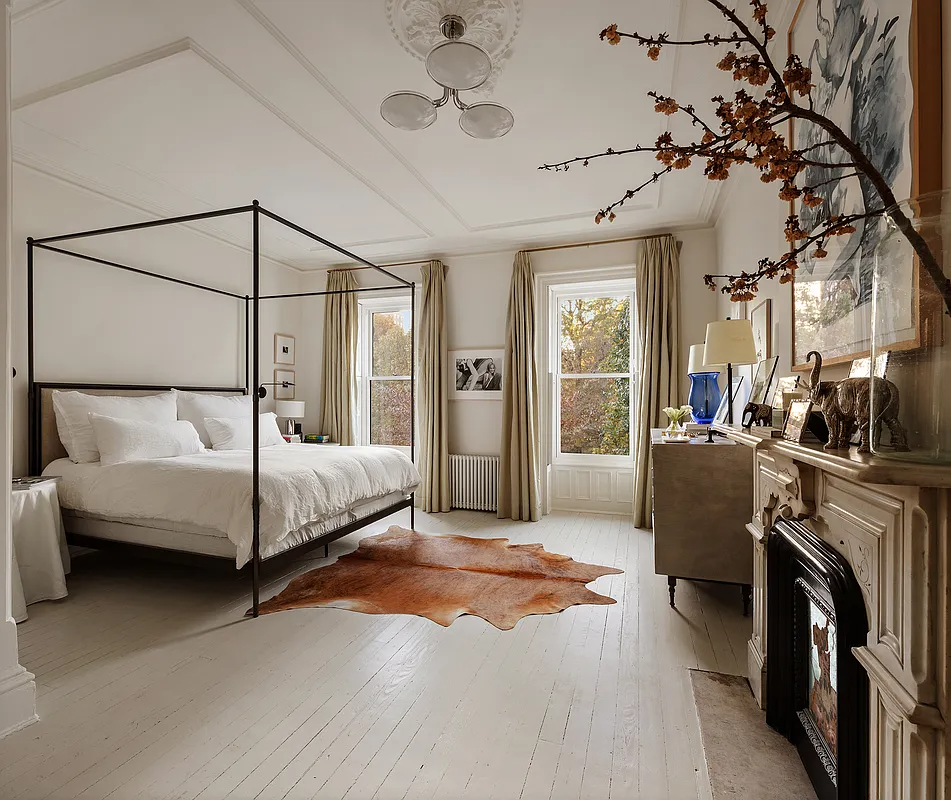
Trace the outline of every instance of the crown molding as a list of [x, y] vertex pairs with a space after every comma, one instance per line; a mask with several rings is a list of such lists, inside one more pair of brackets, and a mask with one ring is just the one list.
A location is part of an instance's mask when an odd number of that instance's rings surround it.
[[[47, 11], [67, 1], [65, 0], [38, 0], [32, 3], [14, 4], [14, 8], [11, 14], [11, 20], [14, 24], [40, 13]], [[15, 5], [23, 6], [17, 10]]]

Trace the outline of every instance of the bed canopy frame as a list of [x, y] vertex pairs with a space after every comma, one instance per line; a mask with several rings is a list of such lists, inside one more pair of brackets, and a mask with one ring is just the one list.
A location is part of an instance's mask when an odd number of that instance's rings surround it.
[[[47, 237], [27, 239], [29, 450], [30, 474], [39, 474], [42, 468], [41, 390], [63, 389], [161, 391], [177, 388], [203, 392], [252, 394], [252, 549], [250, 563], [252, 582], [252, 616], [258, 617], [260, 594], [260, 439], [259, 425], [260, 403], [270, 383], [262, 383], [260, 373], [259, 308], [262, 301], [296, 298], [389, 291], [395, 288], [408, 288], [411, 294], [410, 323], [412, 356], [410, 363], [410, 453], [415, 464], [415, 356], [416, 346], [415, 313], [416, 285], [265, 208], [256, 199], [249, 205]], [[202, 291], [232, 298], [244, 304], [244, 387], [212, 387], [123, 385], [99, 383], [43, 383], [35, 381], [34, 310], [35, 250], [42, 250]], [[241, 215], [251, 215], [252, 293], [244, 295], [112, 261], [57, 246], [63, 242]], [[287, 293], [262, 295], [260, 291], [260, 223], [262, 215], [295, 232], [387, 277], [394, 283], [384, 286], [328, 291]], [[280, 553], [327, 544], [404, 508], [410, 508], [411, 527], [415, 527], [415, 492], [387, 507], [322, 534]], [[101, 549], [109, 540], [74, 535], [69, 541]], [[161, 548], [122, 544], [126, 548], [157, 550]]]

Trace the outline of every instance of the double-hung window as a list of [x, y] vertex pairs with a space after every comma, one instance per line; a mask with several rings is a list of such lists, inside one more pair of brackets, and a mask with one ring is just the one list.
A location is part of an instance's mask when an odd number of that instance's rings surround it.
[[632, 281], [614, 281], [595, 284], [563, 286], [554, 291], [552, 297], [556, 305], [552, 318], [552, 367], [555, 397], [554, 454], [556, 459], [600, 457], [630, 458], [632, 451], [633, 396], [635, 391], [633, 332], [634, 287]]
[[365, 445], [381, 445], [409, 449], [411, 441], [411, 418], [413, 411], [410, 377], [412, 350], [410, 299], [401, 297], [360, 299], [358, 350], [358, 414], [359, 442]]

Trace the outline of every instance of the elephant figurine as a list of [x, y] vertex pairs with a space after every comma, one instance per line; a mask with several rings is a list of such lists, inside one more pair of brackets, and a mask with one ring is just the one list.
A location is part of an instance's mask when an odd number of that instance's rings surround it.
[[[873, 440], [877, 448], [881, 440], [883, 424], [888, 427], [891, 435], [891, 444], [895, 450], [908, 451], [906, 431], [898, 419], [899, 405], [899, 390], [895, 384], [883, 378], [849, 378], [839, 381], [820, 381], [822, 358], [818, 351], [810, 351], [807, 355], [807, 363], [815, 359], [810, 381], [810, 398], [823, 414], [829, 431], [829, 439], [824, 450], [848, 449], [854, 430], [858, 427], [861, 437], [858, 453], [870, 453]], [[871, 392], [875, 393], [877, 415], [873, 425], [870, 417]]]
[[[759, 426], [771, 426], [772, 422], [772, 406], [768, 404], [760, 404], [748, 402], [744, 408], [743, 417], [744, 427], [751, 428], [755, 424]], [[748, 419], [748, 426], [746, 423]]]

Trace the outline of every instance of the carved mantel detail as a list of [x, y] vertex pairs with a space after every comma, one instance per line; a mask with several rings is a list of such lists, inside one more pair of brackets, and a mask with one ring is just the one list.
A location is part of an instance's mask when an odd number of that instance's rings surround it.
[[769, 468], [761, 461], [759, 465], [759, 501], [753, 517], [766, 536], [776, 519], [799, 520], [806, 520], [815, 513], [815, 504], [813, 490], [813, 469], [806, 465], [802, 465], [782, 456], [776, 456], [772, 458], [773, 466]]

